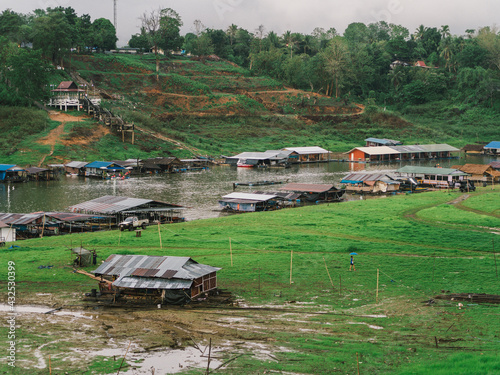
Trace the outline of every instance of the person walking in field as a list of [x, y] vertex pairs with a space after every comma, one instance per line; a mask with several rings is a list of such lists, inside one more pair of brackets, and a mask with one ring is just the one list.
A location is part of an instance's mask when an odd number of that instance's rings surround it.
[[356, 270], [355, 268], [353, 256], [351, 255], [350, 263], [350, 267], [349, 269], [350, 271], [353, 270], [355, 271]]

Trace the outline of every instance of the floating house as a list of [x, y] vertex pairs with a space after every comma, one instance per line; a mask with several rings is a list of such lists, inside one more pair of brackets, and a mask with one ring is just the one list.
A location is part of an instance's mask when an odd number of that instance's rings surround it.
[[95, 161], [90, 163], [85, 166], [85, 177], [94, 177], [104, 179], [121, 178], [128, 174], [129, 170], [125, 167], [116, 163], [112, 162], [102, 161]]
[[388, 146], [396, 146], [404, 144], [400, 141], [388, 139], [371, 138], [367, 138], [366, 140], [365, 138], [366, 146], [367, 147]]
[[28, 238], [38, 237], [42, 235], [47, 236], [69, 233], [93, 231], [111, 228], [111, 217], [102, 215], [90, 215], [61, 212], [37, 212], [35, 213], [0, 213], [0, 221], [6, 224], [10, 227], [16, 230], [18, 237], [23, 239]]
[[113, 254], [108, 257], [93, 273], [102, 280], [99, 284], [100, 293], [117, 296], [137, 296], [147, 298], [153, 303], [178, 304], [184, 304], [201, 295], [209, 293], [217, 288], [217, 273], [221, 268], [214, 267], [198, 263], [189, 257], [161, 256], [133, 255], [121, 255]]
[[0, 164], [0, 182], [23, 182], [27, 181], [26, 170], [16, 165], [10, 164]]
[[143, 167], [142, 167], [145, 172], [162, 173], [170, 173], [179, 172], [181, 169], [186, 168], [186, 164], [184, 164], [181, 160], [176, 157], [160, 157], [158, 158], [145, 159], [143, 162]]
[[29, 180], [36, 181], [45, 181], [54, 180], [55, 178], [55, 174], [53, 170], [47, 168], [33, 167], [28, 167], [30, 168], [25, 168], [26, 172], [26, 175]]
[[[83, 97], [87, 97], [86, 91], [80, 88], [72, 81], [62, 81], [56, 89], [51, 90], [52, 96], [47, 104], [50, 106], [57, 107], [61, 110], [75, 109], [80, 110], [80, 101]], [[93, 98], [87, 98], [95, 105], [99, 105], [102, 100], [94, 96]]]
[[469, 181], [479, 182], [486, 183], [498, 183], [500, 180], [500, 171], [498, 171], [490, 165], [476, 164], [467, 164], [460, 166], [461, 165], [452, 166], [452, 168], [458, 169], [471, 175], [468, 178]]
[[105, 196], [69, 207], [70, 212], [89, 214], [114, 216], [116, 222], [120, 222], [130, 216], [136, 216], [140, 219], [148, 219], [150, 223], [157, 222], [161, 223], [180, 222], [184, 221], [183, 212], [185, 208], [179, 205], [148, 199], [135, 198], [116, 196]]
[[347, 152], [350, 161], [382, 162], [387, 161], [416, 160], [425, 159], [451, 158], [456, 156], [454, 153], [460, 152], [460, 150], [447, 144], [432, 144], [428, 145], [389, 146], [361, 147], [357, 147]]
[[484, 152], [484, 146], [487, 144], [466, 144], [462, 149], [465, 153], [466, 154], [483, 154]]
[[337, 189], [334, 185], [330, 184], [315, 184], [293, 183], [288, 183], [279, 189], [283, 191], [287, 191], [300, 194], [300, 199], [311, 202], [328, 201], [340, 201], [346, 190], [341, 189]]
[[342, 178], [341, 183], [346, 184], [345, 190], [348, 192], [357, 193], [367, 193], [371, 194], [388, 193], [397, 192], [400, 188], [401, 182], [385, 174], [377, 173], [352, 173]]
[[0, 222], [0, 246], [6, 243], [7, 242], [11, 242], [16, 241], [16, 229], [1, 221]]
[[286, 152], [278, 150], [269, 150], [265, 152], [244, 152], [234, 156], [230, 157], [226, 157], [226, 163], [234, 166], [251, 168], [252, 167], [260, 167], [283, 166], [287, 165], [289, 154], [290, 156], [291, 152]]
[[419, 166], [405, 166], [395, 171], [400, 175], [404, 175], [408, 177], [413, 177], [420, 185], [439, 188], [454, 188], [462, 181], [467, 181], [469, 174], [466, 173], [454, 168], [421, 167]]
[[288, 157], [289, 161], [292, 163], [298, 163], [321, 162], [325, 162], [330, 160], [330, 151], [316, 146], [311, 147], [287, 147], [282, 150], [291, 152]]
[[283, 199], [274, 194], [266, 194], [244, 193], [234, 192], [220, 198], [219, 201], [220, 208], [225, 211], [238, 212], [251, 212], [275, 210], [282, 207], [280, 201]]
[[484, 146], [484, 149], [485, 153], [496, 155], [500, 155], [500, 141], [494, 141]]
[[78, 161], [73, 161], [64, 165], [65, 172], [69, 175], [72, 175], [85, 176], [85, 167], [90, 163]]

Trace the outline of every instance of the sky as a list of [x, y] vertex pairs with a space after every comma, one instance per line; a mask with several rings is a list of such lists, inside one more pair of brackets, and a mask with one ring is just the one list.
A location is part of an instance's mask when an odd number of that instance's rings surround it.
[[[326, 29], [334, 27], [340, 35], [350, 23], [357, 22], [368, 24], [380, 21], [401, 25], [409, 29], [412, 34], [419, 25], [439, 28], [443, 25], [449, 25], [452, 35], [465, 35], [465, 30], [489, 26], [498, 26], [500, 22], [500, 0], [352, 0], [348, 1], [332, 0], [117, 0], [117, 34], [119, 47], [126, 45], [131, 36], [140, 31], [140, 15], [159, 8], [171, 8], [178, 12], [183, 21], [182, 34], [194, 31], [193, 21], [200, 20], [207, 28], [226, 29], [232, 23], [251, 32], [255, 31], [262, 24], [266, 32], [273, 31], [280, 35], [288, 30], [301, 33], [311, 33], [316, 26]], [[29, 13], [36, 9], [61, 6], [74, 8], [78, 15], [89, 14], [93, 20], [99, 18], [114, 19], [113, 0], [1, 0], [0, 10], [10, 9], [20, 13]]]

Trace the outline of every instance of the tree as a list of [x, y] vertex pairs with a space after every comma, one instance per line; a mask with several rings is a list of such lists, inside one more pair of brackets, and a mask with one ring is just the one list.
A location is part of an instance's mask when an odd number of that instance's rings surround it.
[[153, 10], [149, 13], [144, 13], [140, 18], [142, 23], [142, 27], [146, 32], [149, 44], [149, 48], [153, 48], [155, 54], [156, 66], [156, 80], [159, 81], [159, 44], [161, 39], [160, 26], [161, 9], [156, 9], [158, 10]]
[[19, 38], [19, 33], [22, 26], [26, 23], [22, 15], [15, 12], [10, 9], [5, 9], [0, 15], [0, 36], [3, 36], [7, 38], [11, 41], [17, 42]]
[[477, 38], [479, 46], [485, 49], [488, 53], [488, 59], [491, 65], [497, 69], [500, 69], [500, 36], [496, 28], [484, 27], [479, 30]]
[[214, 52], [214, 47], [211, 40], [210, 36], [205, 33], [202, 33], [202, 35], [194, 40], [192, 42], [192, 53], [198, 56], [205, 56], [212, 55]]
[[170, 8], [165, 8], [160, 11], [160, 38], [157, 45], [165, 51], [174, 51], [180, 49], [183, 43], [183, 39], [180, 35], [180, 29], [183, 24], [179, 14]]
[[99, 50], [103, 51], [108, 50], [115, 49], [117, 40], [115, 27], [110, 20], [104, 18], [100, 18], [95, 20], [92, 24], [93, 46]]
[[208, 29], [204, 32], [211, 39], [211, 43], [213, 47], [213, 53], [222, 58], [227, 58], [230, 54], [231, 50], [228, 37], [223, 30], [218, 30]]
[[236, 35], [236, 34], [238, 30], [238, 26], [234, 24], [231, 24], [226, 31], [227, 36], [229, 37], [230, 45], [232, 46], [234, 42]]
[[132, 36], [128, 43], [129, 47], [133, 48], [137, 48], [142, 52], [146, 51], [148, 50], [150, 45], [149, 44], [148, 38], [146, 32], [144, 28], [141, 28], [141, 33], [136, 34], [132, 35]]
[[78, 35], [76, 43], [74, 45], [80, 52], [82, 49], [86, 49], [92, 46], [93, 37], [92, 34], [93, 31], [91, 18], [88, 14], [84, 14], [77, 19], [76, 23], [77, 35]]
[[48, 81], [51, 67], [42, 57], [41, 52], [28, 49], [21, 49], [18, 53], [13, 55], [8, 59], [7, 64], [11, 67], [6, 74], [11, 86], [15, 88], [18, 94], [27, 98], [31, 101], [36, 100], [44, 100], [48, 95], [46, 88]]
[[338, 99], [341, 93], [341, 89], [344, 85], [349, 74], [351, 60], [350, 60], [348, 50], [346, 45], [340, 38], [333, 38], [330, 42], [327, 48], [323, 51], [321, 55], [324, 61], [324, 67], [332, 82], [331, 86], [327, 85], [326, 95], [331, 95], [333, 86], [335, 86], [335, 95]]
[[58, 11], [54, 11], [36, 18], [34, 19], [32, 32], [33, 38], [33, 45], [34, 49], [40, 49], [43, 56], [55, 62], [59, 62], [62, 67], [63, 63], [63, 58], [68, 52], [71, 47], [71, 28], [64, 13]]

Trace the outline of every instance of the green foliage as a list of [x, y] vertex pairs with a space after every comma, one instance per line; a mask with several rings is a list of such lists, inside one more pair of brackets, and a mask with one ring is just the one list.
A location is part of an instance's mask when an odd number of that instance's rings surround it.
[[186, 77], [177, 74], [171, 73], [166, 76], [166, 79], [162, 79], [161, 83], [163, 88], [166, 92], [171, 92], [188, 94], [193, 95], [201, 95], [210, 93], [210, 87], [204, 83], [198, 82]]

